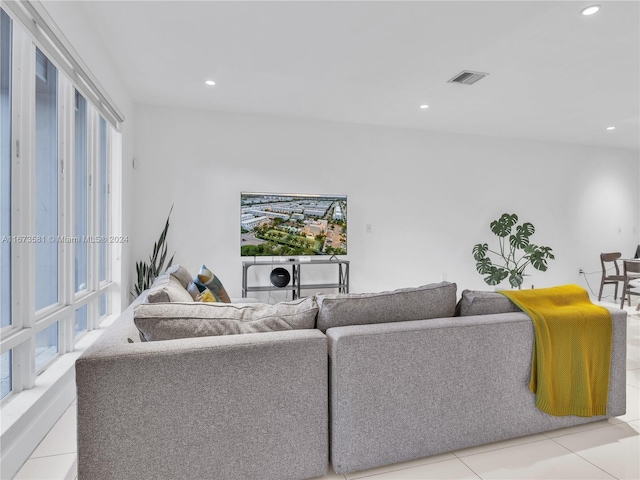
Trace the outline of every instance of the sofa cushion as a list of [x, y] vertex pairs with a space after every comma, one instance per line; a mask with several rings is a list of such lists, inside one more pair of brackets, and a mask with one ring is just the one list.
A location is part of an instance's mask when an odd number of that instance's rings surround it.
[[156, 278], [156, 279], [148, 291], [147, 296], [147, 301], [150, 303], [167, 302], [194, 302], [191, 294], [187, 291], [178, 278], [171, 274], [166, 273]]
[[193, 281], [197, 284], [205, 286], [211, 291], [218, 301], [226, 303], [230, 303], [230, 299], [224, 287], [218, 277], [203, 264], [198, 274]]
[[167, 269], [165, 273], [172, 275], [177, 279], [178, 279], [184, 288], [187, 289], [190, 283], [192, 283], [192, 277], [186, 268], [180, 265], [174, 265]]
[[450, 317], [454, 315], [456, 303], [456, 283], [442, 282], [414, 288], [407, 288], [378, 293], [360, 294], [316, 294], [319, 310], [317, 328], [324, 331], [332, 327], [428, 319], [446, 317]]
[[496, 292], [482, 291], [464, 290], [456, 308], [456, 316], [464, 316], [483, 315], [516, 312], [522, 311], [513, 302], [503, 295]]
[[259, 303], [244, 304], [198, 303], [141, 304], [135, 308], [134, 321], [140, 332], [143, 341], [151, 341], [208, 336], [281, 331], [300, 329], [314, 329], [318, 308], [314, 296], [289, 302], [284, 302], [272, 305]]

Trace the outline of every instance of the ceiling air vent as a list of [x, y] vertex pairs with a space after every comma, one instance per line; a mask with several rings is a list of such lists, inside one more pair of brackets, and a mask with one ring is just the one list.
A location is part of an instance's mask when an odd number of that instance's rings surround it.
[[448, 83], [458, 83], [460, 84], [471, 85], [475, 83], [488, 75], [488, 73], [477, 72], [469, 71], [463, 71], [458, 74], [448, 81]]

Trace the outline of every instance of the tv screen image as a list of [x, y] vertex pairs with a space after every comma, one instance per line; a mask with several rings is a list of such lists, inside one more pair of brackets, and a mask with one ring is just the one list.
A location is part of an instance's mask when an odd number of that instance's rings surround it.
[[342, 255], [347, 253], [347, 195], [259, 193], [241, 192], [241, 256], [299, 256], [322, 255]]

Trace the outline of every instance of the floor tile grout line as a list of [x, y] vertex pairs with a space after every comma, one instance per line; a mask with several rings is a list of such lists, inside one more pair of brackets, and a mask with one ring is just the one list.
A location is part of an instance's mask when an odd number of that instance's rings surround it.
[[[479, 478], [479, 479], [484, 480], [482, 476], [475, 471], [472, 467], [465, 462], [464, 461], [463, 459], [459, 457], [458, 459], [475, 475]], [[530, 442], [533, 443], [535, 442]], [[469, 456], [471, 456], [470, 454]]]
[[65, 476], [65, 480], [67, 479], [71, 480], [72, 479], [77, 479], [77, 467], [78, 467], [77, 463], [78, 459], [77, 460], [77, 454], [76, 457], [71, 467]]
[[65, 452], [46, 455], [33, 456], [33, 453], [29, 458], [27, 461], [33, 459], [37, 459], [54, 457], [63, 455], [67, 455], [72, 454], [77, 455], [77, 451], [72, 451], [74, 452]]
[[578, 453], [571, 450], [567, 447], [557, 442], [552, 438], [551, 439], [553, 442], [565, 449], [569, 452], [597, 468], [611, 477], [616, 480], [620, 480], [619, 478], [611, 473], [590, 461], [582, 456]]
[[72, 455], [77, 455], [77, 451], [71, 451], [67, 452], [62, 452], [43, 455], [33, 456], [33, 453], [28, 459], [28, 460], [37, 459], [47, 458], [60, 456], [74, 454]]
[[[486, 453], [493, 452], [506, 449], [524, 445], [528, 445], [546, 440], [546, 437], [541, 439], [533, 440], [525, 442], [512, 445], [507, 445], [491, 449], [476, 453], [473, 453], [462, 456], [457, 455], [455, 452], [451, 452], [456, 456], [456, 458], [462, 459], [462, 458], [485, 454]], [[477, 447], [482, 447], [487, 444], [482, 445], [482, 444]], [[507, 439], [502, 441], [508, 441], [512, 439]], [[523, 438], [521, 437], [515, 437], [518, 438]], [[471, 448], [476, 448], [474, 447], [468, 447]]]

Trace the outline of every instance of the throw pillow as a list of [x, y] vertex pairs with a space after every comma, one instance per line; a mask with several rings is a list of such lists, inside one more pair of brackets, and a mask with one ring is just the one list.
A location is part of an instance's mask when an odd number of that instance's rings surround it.
[[273, 305], [252, 303], [247, 304], [201, 303], [183, 304], [179, 303], [165, 304], [140, 304], [135, 308], [134, 321], [140, 332], [142, 341], [154, 341], [207, 336], [281, 331], [297, 329], [314, 329], [318, 308], [314, 296], [289, 302], [284, 302]]
[[158, 277], [157, 277], [147, 293], [147, 300], [149, 303], [170, 302], [194, 302], [192, 297], [182, 284], [180, 280], [173, 275], [168, 273], [166, 273]]
[[212, 271], [203, 264], [198, 274], [194, 280], [194, 283], [207, 287], [219, 301], [226, 303], [232, 303], [224, 287], [218, 277], [215, 276]]
[[191, 282], [187, 288], [187, 290], [191, 296], [194, 302], [202, 302], [202, 297], [198, 288], [196, 284], [192, 282]]
[[457, 287], [455, 283], [443, 282], [414, 288], [408, 288], [385, 292], [365, 294], [316, 294], [319, 310], [317, 328], [324, 332], [329, 328], [341, 326], [382, 323], [450, 317], [454, 315], [456, 302], [456, 291]]
[[503, 295], [496, 292], [483, 291], [463, 290], [461, 298], [456, 307], [456, 316], [469, 316], [518, 312], [522, 310], [513, 303], [513, 302]]
[[191, 282], [187, 290], [191, 295], [195, 302], [207, 302], [212, 303], [221, 301], [207, 288], [203, 285], [196, 284]]

